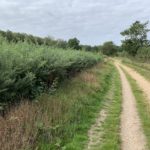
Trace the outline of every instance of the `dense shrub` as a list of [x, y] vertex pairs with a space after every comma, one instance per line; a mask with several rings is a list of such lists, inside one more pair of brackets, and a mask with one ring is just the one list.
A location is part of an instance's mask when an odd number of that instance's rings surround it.
[[28, 98], [32, 98], [36, 95], [51, 87], [55, 81], [61, 80], [85, 68], [92, 66], [100, 60], [100, 56], [96, 56], [96, 55], [91, 53], [78, 51], [69, 50], [65, 50], [47, 47], [48, 46], [41, 46], [33, 44], [29, 44], [25, 42], [20, 42], [16, 44], [14, 43], [9, 43], [2, 38], [0, 38], [0, 102], [5, 102], [12, 101], [21, 97]]
[[105, 42], [102, 47], [102, 51], [104, 55], [112, 56], [116, 55], [119, 50], [119, 47], [115, 45], [112, 41], [107, 41], [109, 42]]

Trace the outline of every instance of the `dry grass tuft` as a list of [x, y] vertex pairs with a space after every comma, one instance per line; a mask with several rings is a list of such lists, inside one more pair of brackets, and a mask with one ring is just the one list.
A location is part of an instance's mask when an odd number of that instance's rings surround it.
[[99, 87], [99, 85], [96, 77], [93, 73], [89, 72], [85, 72], [80, 75], [81, 79], [82, 80], [87, 83], [96, 87]]
[[99, 71], [98, 70], [98, 68], [102, 68], [102, 64], [97, 64], [96, 66], [91, 69], [88, 69], [88, 70], [81, 73], [80, 75], [80, 79], [84, 82], [88, 84], [92, 87], [96, 88], [96, 89], [100, 87], [99, 80], [98, 82], [98, 78], [99, 77], [95, 76], [95, 72]]
[[10, 112], [6, 118], [0, 118], [0, 123], [1, 121], [0, 128], [0, 147], [4, 150], [17, 150], [22, 149], [29, 148], [28, 146], [33, 144], [35, 141], [37, 130], [36, 126], [35, 128], [36, 114], [36, 109], [30, 104], [26, 102], [27, 103], [22, 103], [18, 108]]
[[[35, 103], [29, 102], [23, 102], [20, 106], [9, 113], [6, 118], [4, 118], [0, 117], [0, 147], [4, 150], [14, 150], [29, 149], [33, 149], [36, 144], [39, 134], [40, 133], [45, 131], [43, 130], [49, 129], [63, 119], [62, 116], [64, 113], [65, 108], [64, 103], [63, 103], [59, 100], [54, 99], [50, 100], [47, 100], [46, 96], [43, 96], [44, 100], [40, 102]], [[50, 132], [49, 135], [48, 140], [52, 140], [54, 138], [53, 137]]]

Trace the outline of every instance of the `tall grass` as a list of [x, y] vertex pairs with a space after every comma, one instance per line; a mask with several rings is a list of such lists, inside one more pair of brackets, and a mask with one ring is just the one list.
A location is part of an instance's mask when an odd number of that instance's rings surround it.
[[49, 89], [51, 87], [55, 86], [56, 83], [63, 80], [63, 79], [73, 75], [81, 70], [89, 67], [97, 63], [101, 58], [100, 56], [92, 53], [80, 51], [70, 50], [63, 50], [45, 46], [41, 46], [33, 44], [29, 44], [25, 42], [18, 42], [17, 44], [13, 43], [9, 43], [0, 36], [0, 102], [13, 102], [17, 99], [24, 98], [32, 98], [44, 91]]

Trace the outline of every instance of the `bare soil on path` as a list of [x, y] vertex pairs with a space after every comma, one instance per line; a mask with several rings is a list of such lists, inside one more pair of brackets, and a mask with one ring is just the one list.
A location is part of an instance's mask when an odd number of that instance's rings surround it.
[[119, 63], [115, 63], [116, 66], [120, 74], [122, 85], [122, 91], [123, 99], [122, 106], [121, 123], [121, 143], [121, 149], [124, 150], [146, 150], [146, 139], [143, 133], [143, 132], [140, 120], [137, 109], [136, 105], [136, 101], [132, 91], [129, 83], [124, 73], [120, 67], [119, 65], [120, 65]]
[[138, 85], [145, 94], [147, 97], [149, 103], [150, 105], [150, 82], [143, 77], [143, 76], [138, 73], [133, 69], [129, 67], [127, 67], [127, 66], [122, 64], [121, 62], [120, 65], [135, 81], [136, 79], [136, 81]]
[[[122, 109], [120, 127], [121, 148], [121, 150], [147, 150], [146, 145], [146, 138], [143, 131], [141, 121], [138, 112], [136, 104], [136, 100], [128, 80], [127, 79], [125, 74], [122, 69], [124, 69], [131, 77], [137, 81], [137, 83], [141, 88], [147, 97], [150, 104], [150, 82], [148, 81], [142, 76], [133, 69], [129, 67], [125, 66], [125, 65], [118, 61], [115, 61], [115, 65], [117, 68], [119, 72], [121, 78], [122, 86]], [[85, 149], [93, 150], [96, 146], [100, 144], [102, 139], [101, 138], [103, 134], [104, 130], [103, 132], [102, 126], [106, 119], [108, 114], [109, 108], [110, 107], [104, 107], [100, 112], [95, 122], [91, 127], [88, 133], [89, 139], [89, 141]], [[112, 103], [105, 103], [109, 105]], [[112, 98], [112, 92], [110, 95]]]

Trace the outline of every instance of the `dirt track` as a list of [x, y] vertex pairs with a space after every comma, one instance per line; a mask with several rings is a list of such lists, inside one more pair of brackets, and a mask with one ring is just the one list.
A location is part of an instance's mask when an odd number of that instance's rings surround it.
[[138, 73], [133, 69], [122, 64], [120, 64], [121, 67], [134, 79], [135, 79], [140, 88], [141, 88], [147, 97], [149, 101], [148, 101], [150, 104], [150, 82], [146, 80], [143, 76]]
[[[122, 150], [144, 150], [146, 149], [145, 144], [146, 146], [146, 142], [145, 137], [142, 130], [140, 121], [137, 110], [136, 105], [136, 101], [132, 91], [129, 83], [124, 73], [120, 67], [118, 63], [116, 63], [116, 66], [120, 74], [122, 85], [122, 89], [123, 99], [122, 106], [121, 123], [121, 138], [122, 142], [121, 147]], [[131, 70], [128, 69], [129, 72], [130, 70], [130, 74], [132, 74]]]
[[[139, 86], [147, 96], [150, 104], [150, 82], [148, 81], [142, 76], [131, 68], [124, 65], [120, 62], [119, 61], [115, 61], [115, 65], [117, 68], [119, 72], [121, 78], [122, 86], [122, 110], [121, 117], [120, 130], [121, 146], [121, 150], [146, 150], [146, 138], [143, 132], [143, 131], [140, 118], [138, 114], [138, 112], [136, 104], [136, 100], [133, 93], [130, 85], [127, 79], [125, 74], [122, 69], [123, 68], [132, 78], [136, 80]], [[104, 109], [102, 109], [95, 123], [91, 128], [88, 133], [89, 138], [89, 142], [86, 148], [87, 149], [91, 150], [95, 146], [101, 142], [101, 137], [103, 133], [102, 129], [102, 125], [105, 120], [107, 116], [107, 111], [104, 107]]]

